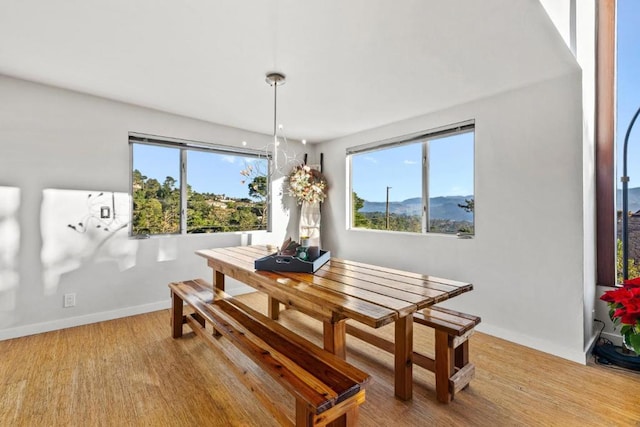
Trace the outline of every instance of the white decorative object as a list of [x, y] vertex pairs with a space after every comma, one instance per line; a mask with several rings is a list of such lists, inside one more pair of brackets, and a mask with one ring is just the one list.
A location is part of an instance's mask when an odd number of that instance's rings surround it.
[[302, 203], [301, 208], [300, 222], [299, 226], [300, 240], [308, 239], [308, 246], [314, 246], [321, 247], [320, 240], [320, 223], [321, 221], [320, 202], [305, 202]]
[[289, 195], [295, 197], [298, 204], [302, 204], [303, 202], [316, 203], [322, 202], [326, 198], [327, 186], [326, 180], [320, 171], [318, 167], [305, 165], [299, 165], [293, 169], [289, 176]]
[[289, 195], [295, 197], [298, 204], [301, 205], [301, 210], [299, 226], [299, 236], [300, 240], [308, 240], [308, 246], [315, 246], [320, 247], [320, 203], [325, 200], [327, 193], [328, 186], [325, 178], [320, 171], [318, 166], [300, 165], [293, 169], [289, 176], [289, 183], [288, 191]]

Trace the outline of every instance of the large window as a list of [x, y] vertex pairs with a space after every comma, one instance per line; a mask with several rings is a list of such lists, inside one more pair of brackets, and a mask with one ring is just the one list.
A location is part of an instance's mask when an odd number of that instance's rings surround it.
[[617, 248], [617, 276], [620, 283], [623, 279], [623, 250], [622, 220], [623, 198], [622, 189], [624, 158], [624, 141], [628, 130], [629, 134], [627, 150], [627, 175], [628, 179], [627, 204], [627, 278], [634, 278], [640, 276], [640, 160], [640, 122], [636, 122], [631, 126], [633, 118], [640, 107], [640, 76], [638, 72], [640, 65], [640, 31], [638, 24], [640, 17], [640, 3], [636, 0], [617, 0], [616, 35], [617, 54], [616, 61], [616, 144], [617, 148], [618, 190], [617, 209], [618, 213]]
[[596, 195], [597, 217], [597, 284], [611, 286], [623, 280], [622, 217], [627, 214], [628, 226], [628, 254], [627, 271], [629, 279], [640, 275], [640, 205], [638, 201], [640, 174], [640, 164], [637, 159], [640, 155], [640, 123], [635, 123], [629, 138], [627, 155], [628, 199], [627, 213], [622, 212], [622, 170], [624, 162], [624, 140], [633, 116], [640, 106], [637, 95], [640, 89], [640, 76], [638, 72], [640, 53], [640, 34], [637, 23], [640, 16], [640, 4], [635, 0], [599, 0], [597, 4], [597, 17], [596, 134]]
[[350, 166], [351, 218], [351, 228], [357, 228], [420, 233], [426, 232], [469, 235], [474, 235], [474, 122], [466, 122], [444, 128], [397, 140], [356, 147], [346, 150]]
[[260, 230], [266, 230], [268, 226], [269, 203], [268, 198], [268, 159], [261, 153], [220, 146], [210, 146], [183, 141], [132, 134], [130, 140], [132, 159], [131, 193], [133, 201], [131, 224], [131, 235], [138, 236], [195, 233], [209, 233]]

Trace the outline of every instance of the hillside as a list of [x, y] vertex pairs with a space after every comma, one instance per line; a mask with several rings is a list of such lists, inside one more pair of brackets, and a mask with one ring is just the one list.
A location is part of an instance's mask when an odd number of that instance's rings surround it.
[[[431, 215], [431, 219], [448, 219], [456, 221], [473, 221], [473, 213], [467, 212], [458, 206], [458, 204], [465, 204], [465, 199], [470, 199], [474, 196], [450, 196], [446, 197], [436, 197], [430, 199]], [[390, 202], [389, 207], [390, 213], [399, 215], [420, 216], [422, 211], [421, 198], [413, 198], [398, 202]], [[364, 207], [358, 211], [362, 213], [381, 212], [386, 212], [386, 202], [378, 202], [364, 201]], [[640, 191], [638, 201], [640, 207]]]

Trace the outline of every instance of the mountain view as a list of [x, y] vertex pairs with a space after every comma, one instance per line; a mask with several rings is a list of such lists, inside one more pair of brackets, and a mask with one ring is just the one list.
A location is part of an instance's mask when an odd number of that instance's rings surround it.
[[[353, 225], [357, 228], [388, 230], [420, 233], [423, 232], [421, 198], [412, 198], [399, 202], [389, 202], [389, 215], [387, 215], [387, 203], [367, 201], [361, 198], [354, 191], [353, 196]], [[465, 234], [470, 235], [474, 234], [474, 196], [459, 196], [435, 197], [430, 199], [430, 217], [428, 227], [428, 232], [451, 234]]]
[[[473, 199], [472, 195], [467, 196], [459, 196], [435, 197], [430, 199], [430, 217], [433, 219], [446, 219], [456, 221], [473, 221], [473, 212], [469, 212], [458, 206], [467, 204], [465, 200]], [[422, 210], [422, 199], [418, 197], [409, 199], [399, 202], [389, 202], [389, 208], [390, 214], [414, 216], [421, 216]], [[386, 202], [374, 202], [365, 200], [362, 208], [357, 211], [361, 213], [386, 212]], [[638, 188], [638, 195], [637, 200], [639, 208], [640, 206], [640, 188]]]
[[[473, 212], [468, 212], [458, 206], [466, 204], [465, 200], [472, 199], [472, 195], [460, 196], [436, 197], [430, 199], [431, 214], [431, 218], [438, 219], [448, 219], [456, 221], [473, 221]], [[390, 213], [398, 215], [420, 216], [422, 207], [421, 198], [417, 197], [398, 202], [389, 202]], [[628, 203], [629, 211], [634, 212], [640, 211], [640, 187], [637, 187], [628, 189]], [[363, 213], [386, 212], [386, 202], [365, 201], [363, 206], [358, 212]], [[617, 209], [622, 210], [622, 190], [617, 189]]]

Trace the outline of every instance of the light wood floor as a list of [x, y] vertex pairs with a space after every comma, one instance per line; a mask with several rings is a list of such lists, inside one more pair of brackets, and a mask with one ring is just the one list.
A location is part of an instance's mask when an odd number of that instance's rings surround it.
[[[236, 373], [245, 370], [258, 376], [274, 401], [287, 409], [289, 417], [293, 417], [293, 399], [261, 372], [243, 355], [222, 340], [220, 349], [212, 349], [191, 333], [178, 340], [171, 339], [168, 310], [0, 342], [0, 426], [278, 426], [278, 420], [256, 403], [251, 391], [237, 380]], [[640, 375], [599, 366], [584, 366], [478, 333], [471, 338], [471, 360], [476, 364], [476, 378], [450, 405], [436, 402], [433, 373], [414, 367], [414, 400], [406, 403], [393, 398], [393, 360], [390, 355], [353, 338], [348, 341], [348, 360], [374, 377], [367, 390], [367, 402], [361, 406], [360, 425], [365, 426], [640, 426]], [[320, 345], [321, 341], [321, 324], [297, 312], [285, 311], [280, 321]], [[425, 327], [417, 328], [416, 349], [430, 349], [434, 338]], [[258, 308], [266, 308], [266, 299], [257, 293], [242, 297]], [[224, 359], [231, 358], [241, 366], [239, 370]], [[381, 331], [391, 337], [392, 330]]]

